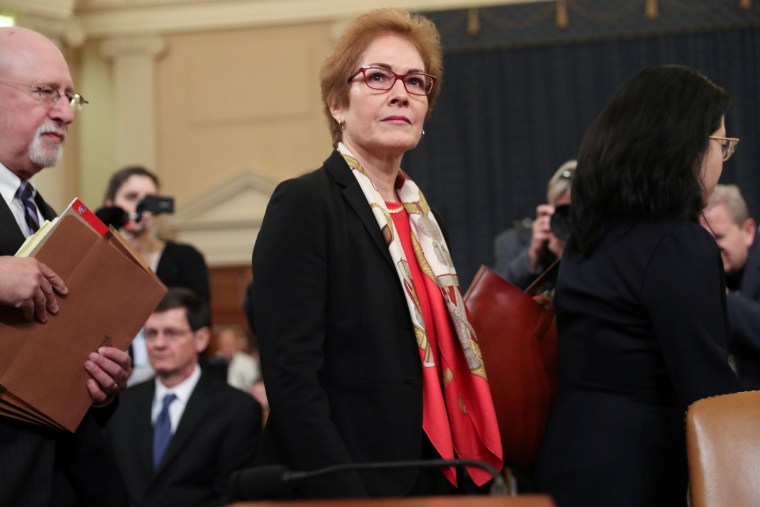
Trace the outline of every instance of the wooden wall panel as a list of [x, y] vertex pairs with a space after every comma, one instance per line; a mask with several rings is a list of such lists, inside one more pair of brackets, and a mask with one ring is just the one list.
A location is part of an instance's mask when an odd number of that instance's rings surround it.
[[248, 328], [248, 324], [242, 309], [245, 291], [252, 278], [251, 265], [243, 266], [227, 266], [209, 267], [209, 276], [211, 296], [211, 303], [212, 321], [214, 326], [240, 324]]

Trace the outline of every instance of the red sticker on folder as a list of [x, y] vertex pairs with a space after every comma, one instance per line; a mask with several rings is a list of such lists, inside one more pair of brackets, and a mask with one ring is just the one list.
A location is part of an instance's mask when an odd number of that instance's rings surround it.
[[105, 236], [109, 229], [88, 207], [77, 198], [75, 198], [72, 202], [70, 206], [73, 209], [101, 236]]

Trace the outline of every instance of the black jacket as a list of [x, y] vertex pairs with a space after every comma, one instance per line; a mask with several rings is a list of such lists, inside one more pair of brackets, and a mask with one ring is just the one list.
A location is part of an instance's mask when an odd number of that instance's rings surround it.
[[[420, 459], [422, 427], [421, 361], [406, 301], [386, 244], [361, 188], [340, 154], [334, 151], [319, 170], [279, 184], [270, 201], [253, 253], [253, 310], [255, 314], [255, 330], [260, 344], [262, 368], [271, 410], [257, 460], [260, 464], [278, 462], [300, 471], [345, 463]], [[303, 485], [299, 494], [310, 497], [401, 496], [407, 493], [418, 476], [414, 468], [363, 473], [334, 474]]]
[[[46, 429], [0, 416], [0, 505], [17, 507], [72, 506], [90, 506], [123, 505], [123, 499], [113, 494], [113, 486], [117, 481], [114, 464], [108, 450], [101, 426], [114, 408], [113, 402], [109, 407], [91, 409], [73, 435], [63, 431]], [[0, 198], [0, 255], [14, 255], [25, 239], [11, 211], [4, 200]], [[37, 192], [36, 203], [44, 218], [50, 220], [57, 215]]]

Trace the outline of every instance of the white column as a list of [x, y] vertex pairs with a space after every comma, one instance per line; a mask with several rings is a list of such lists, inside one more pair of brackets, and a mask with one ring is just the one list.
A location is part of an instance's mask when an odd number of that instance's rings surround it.
[[165, 41], [157, 35], [142, 35], [110, 38], [101, 43], [100, 53], [112, 61], [115, 116], [115, 136], [114, 149], [116, 168], [131, 164], [141, 164], [154, 171], [156, 160], [155, 91], [155, 76], [154, 61], [162, 55], [165, 49]]

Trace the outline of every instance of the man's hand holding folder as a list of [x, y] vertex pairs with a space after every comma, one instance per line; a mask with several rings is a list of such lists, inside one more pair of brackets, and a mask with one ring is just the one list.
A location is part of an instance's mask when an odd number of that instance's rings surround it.
[[48, 314], [57, 314], [59, 309], [56, 296], [66, 296], [68, 288], [61, 278], [51, 269], [34, 258], [23, 258], [4, 256], [0, 256], [0, 277], [4, 282], [0, 287], [0, 304], [10, 306], [21, 309], [25, 318], [29, 320], [35, 319], [41, 323], [47, 322]]
[[[0, 414], [32, 423], [74, 431], [92, 402], [100, 403], [123, 386], [126, 379], [118, 379], [118, 372], [129, 371], [129, 359], [124, 351], [167, 289], [116, 231], [108, 229], [76, 198], [66, 211], [52, 224], [45, 225], [23, 245], [17, 254], [31, 257], [26, 269], [39, 269], [38, 283], [15, 295], [22, 302], [18, 307], [0, 306]], [[25, 301], [32, 310], [20, 311]], [[29, 306], [29, 293], [34, 295]]]

